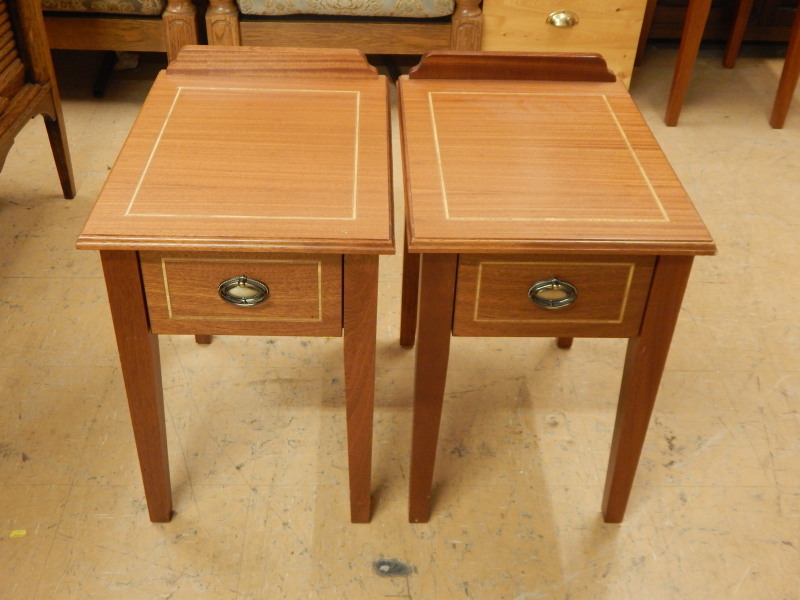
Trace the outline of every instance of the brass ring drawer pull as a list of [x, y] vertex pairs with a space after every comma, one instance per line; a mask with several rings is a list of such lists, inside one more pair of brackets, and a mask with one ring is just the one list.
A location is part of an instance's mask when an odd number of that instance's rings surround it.
[[232, 304], [240, 306], [251, 306], [259, 304], [267, 299], [270, 293], [268, 286], [259, 280], [248, 278], [245, 274], [240, 276], [228, 279], [219, 284], [218, 289], [219, 296], [224, 300]]
[[578, 15], [570, 10], [563, 9], [554, 11], [547, 16], [546, 23], [555, 27], [564, 28], [573, 27], [579, 23]]
[[528, 291], [528, 295], [533, 303], [538, 306], [548, 309], [557, 309], [566, 307], [573, 303], [577, 296], [577, 289], [570, 283], [554, 278], [540, 281], [532, 285]]

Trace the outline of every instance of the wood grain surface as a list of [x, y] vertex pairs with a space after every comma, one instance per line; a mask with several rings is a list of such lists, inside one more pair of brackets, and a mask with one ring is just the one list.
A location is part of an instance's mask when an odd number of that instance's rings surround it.
[[711, 237], [640, 114], [621, 83], [528, 81], [452, 81], [402, 78], [400, 82], [403, 153], [406, 177], [409, 248], [411, 252], [527, 252], [685, 254], [709, 254], [715, 252]]
[[[570, 0], [566, 1], [544, 0], [483, 0], [484, 21], [482, 49], [494, 51], [541, 52], [595, 52], [603, 55], [610, 67], [625, 85], [629, 85], [643, 18], [646, 0], [624, 0], [620, 2], [611, 2], [592, 0]], [[559, 28], [545, 23], [550, 12], [567, 9], [576, 14], [579, 22], [571, 27]]]
[[[257, 77], [240, 49], [216, 49], [217, 54], [243, 57], [242, 74], [233, 74], [230, 61], [209, 58], [205, 74], [161, 73], [148, 96], [78, 242], [78, 248], [151, 249], [155, 250], [266, 251], [390, 253], [394, 251], [389, 164], [389, 129], [386, 80], [383, 76], [331, 77]], [[216, 77], [209, 74], [221, 62], [227, 62]], [[301, 55], [297, 68], [304, 71]]]

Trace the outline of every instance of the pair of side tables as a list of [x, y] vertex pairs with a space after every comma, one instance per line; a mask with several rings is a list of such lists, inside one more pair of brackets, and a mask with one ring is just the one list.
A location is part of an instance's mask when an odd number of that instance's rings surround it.
[[[288, 49], [188, 47], [157, 78], [79, 238], [77, 248], [100, 250], [150, 518], [156, 522], [169, 521], [172, 507], [157, 334], [190, 334], [206, 344], [214, 334], [343, 336], [351, 521], [369, 522], [379, 254], [394, 253], [388, 84], [357, 51]], [[427, 522], [451, 335], [554, 336], [566, 348], [574, 337], [629, 337], [603, 506], [606, 522], [622, 520], [694, 255], [714, 254], [714, 243], [627, 92], [598, 56], [431, 52], [398, 86], [407, 205], [400, 343], [417, 346], [409, 520]]]

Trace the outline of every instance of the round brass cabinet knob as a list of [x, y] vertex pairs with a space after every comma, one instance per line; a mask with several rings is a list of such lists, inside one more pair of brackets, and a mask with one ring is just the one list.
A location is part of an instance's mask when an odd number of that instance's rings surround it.
[[219, 296], [224, 300], [232, 304], [240, 306], [251, 306], [256, 305], [264, 301], [268, 298], [270, 292], [268, 286], [259, 280], [248, 278], [245, 274], [240, 276], [228, 279], [219, 284], [218, 289]]
[[563, 28], [572, 27], [579, 23], [578, 15], [571, 11], [564, 9], [554, 11], [547, 16], [546, 23], [555, 27]]
[[570, 283], [555, 278], [547, 280], [539, 281], [531, 286], [527, 292], [531, 300], [535, 305], [548, 309], [557, 309], [566, 307], [573, 303], [577, 296], [577, 289]]

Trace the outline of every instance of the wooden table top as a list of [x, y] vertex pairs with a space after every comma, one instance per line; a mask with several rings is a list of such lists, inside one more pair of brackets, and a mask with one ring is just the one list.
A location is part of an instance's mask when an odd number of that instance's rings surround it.
[[[78, 241], [78, 248], [140, 250], [266, 251], [372, 253], [393, 253], [393, 237], [387, 84], [383, 76], [287, 76], [278, 72], [258, 78], [258, 64], [245, 74], [229, 68], [215, 75], [212, 69], [192, 71], [192, 62], [178, 59], [177, 66], [159, 74], [126, 141]], [[188, 57], [209, 55], [236, 58], [253, 53], [207, 53], [198, 51]]]
[[409, 249], [415, 252], [505, 252], [691, 254], [713, 254], [716, 250], [710, 235], [634, 103], [621, 83], [420, 79], [402, 78], [399, 85], [406, 189], [406, 208]]

